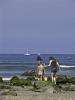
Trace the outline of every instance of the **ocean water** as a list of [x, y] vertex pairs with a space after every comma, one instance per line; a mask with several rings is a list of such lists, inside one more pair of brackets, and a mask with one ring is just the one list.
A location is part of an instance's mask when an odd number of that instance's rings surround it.
[[[27, 56], [23, 54], [0, 54], [0, 76], [3, 77], [10, 77], [14, 75], [21, 75], [19, 74], [24, 72], [27, 71], [35, 70], [37, 62], [36, 57], [37, 59], [37, 54], [32, 54]], [[60, 65], [60, 69], [58, 73], [58, 74], [62, 74], [70, 76], [75, 76], [75, 54], [42, 54], [39, 56], [41, 56], [43, 60], [43, 64], [44, 62], [47, 66], [48, 64], [48, 58], [51, 56], [55, 57], [59, 63]], [[50, 68], [47, 68], [46, 70], [46, 74], [50, 74]]]

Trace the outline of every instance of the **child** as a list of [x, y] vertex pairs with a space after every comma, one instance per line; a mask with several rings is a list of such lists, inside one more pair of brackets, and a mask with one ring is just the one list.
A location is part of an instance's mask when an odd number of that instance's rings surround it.
[[36, 73], [38, 78], [38, 80], [43, 80], [45, 69], [44, 70], [44, 65], [41, 63], [37, 65]]
[[49, 65], [51, 68], [51, 78], [53, 83], [56, 84], [56, 72], [57, 74], [59, 64], [58, 63], [55, 58], [51, 57], [49, 60]]

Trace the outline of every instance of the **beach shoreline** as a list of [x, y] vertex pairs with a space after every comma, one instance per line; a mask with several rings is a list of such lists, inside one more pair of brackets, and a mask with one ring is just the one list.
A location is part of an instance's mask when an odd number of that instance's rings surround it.
[[[48, 89], [46, 90], [48, 91], [43, 91], [39, 90], [33, 91], [33, 86], [31, 85], [32, 86], [27, 86], [27, 84], [29, 85], [31, 81], [32, 78], [34, 78], [34, 76], [29, 75], [29, 79], [27, 80], [25, 80], [27, 76], [24, 75], [28, 74], [30, 73], [26, 73], [26, 74], [23, 72], [29, 72], [33, 70], [35, 70], [36, 62], [35, 60], [36, 56], [37, 55], [30, 55], [28, 59], [27, 56], [21, 55], [22, 56], [14, 55], [14, 58], [13, 58], [12, 55], [11, 54], [9, 58], [7, 54], [5, 60], [5, 55], [3, 55], [4, 62], [1, 62], [0, 69], [1, 67], [0, 74], [1, 78], [2, 76], [3, 83], [0, 83], [0, 100], [75, 100], [75, 90], [71, 91], [64, 91], [62, 90], [61, 92], [53, 91], [54, 89], [54, 87], [52, 87]], [[64, 55], [56, 55], [56, 59], [57, 58], [59, 63], [61, 67], [61, 70], [58, 71], [57, 76], [57, 77], [60, 76], [60, 79], [57, 81], [63, 81], [58, 85], [58, 89], [60, 87], [62, 88], [67, 87], [67, 90], [70, 84], [72, 84], [73, 87], [74, 85], [74, 88], [71, 89], [74, 89], [75, 87], [75, 82], [75, 78], [70, 80], [69, 81], [69, 77], [67, 82], [66, 81], [67, 77], [72, 76], [70, 77], [75, 77], [75, 72], [74, 72], [75, 70], [73, 65], [75, 65], [74, 57], [73, 60], [65, 62]], [[45, 72], [45, 76], [49, 76], [50, 79], [50, 66], [48, 70], [48, 67]], [[45, 60], [44, 62], [47, 64], [48, 63], [47, 60], [50, 55], [42, 55]], [[14, 76], [14, 80], [11, 81], [11, 80]], [[33, 83], [36, 81], [34, 80], [31, 82]], [[60, 56], [63, 56], [63, 58], [60, 58]], [[71, 83], [68, 83], [68, 82], [72, 81]], [[63, 82], [64, 80], [64, 84], [62, 84]], [[14, 63], [13, 60], [13, 59], [14, 59]], [[44, 84], [46, 83], [45, 81]], [[74, 83], [73, 85], [72, 82]], [[8, 62], [7, 60], [8, 58]], [[46, 88], [45, 86], [44, 88]], [[19, 80], [20, 79], [22, 80]], [[51, 84], [51, 81], [50, 82]]]
[[[3, 82], [1, 83], [0, 84], [0, 88], [2, 87], [4, 89], [0, 89], [0, 96], [0, 100], [36, 100], [34, 99], [39, 100], [74, 100], [75, 98], [75, 90], [71, 91], [72, 90], [68, 91], [70, 90], [66, 91], [61, 91], [57, 92], [55, 91], [53, 87], [47, 88], [47, 90], [46, 91], [42, 91], [38, 90], [37, 91], [33, 91], [33, 85], [27, 85], [29, 86], [25, 85], [24, 85], [19, 84], [19, 83], [15, 84], [11, 85], [13, 84], [10, 84], [10, 80], [12, 80], [11, 82], [15, 83], [16, 82], [19, 80], [16, 76], [13, 80], [11, 79], [14, 77], [9, 77], [11, 78], [2, 78]], [[57, 80], [59, 81], [63, 80], [62, 83], [64, 81], [65, 83], [66, 76], [62, 76], [64, 75], [58, 77], [62, 80]], [[66, 84], [62, 84], [63, 89], [65, 87], [63, 86], [67, 86], [70, 84], [64, 83]], [[41, 82], [46, 84], [46, 82], [45, 81], [41, 81]], [[21, 77], [19, 82], [23, 79], [23, 81], [24, 81], [23, 77], [22, 79]], [[73, 79], [72, 80], [74, 83], [75, 81], [74, 82], [73, 80], [75, 80], [75, 76], [74, 79]], [[46, 89], [46, 87], [44, 87], [42, 88]], [[19, 87], [18, 84], [21, 85]], [[71, 85], [74, 86], [75, 89], [75, 85]], [[38, 85], [43, 85], [41, 84], [40, 84]], [[31, 80], [30, 77], [29, 79]], [[54, 90], [55, 92], [53, 92]], [[28, 81], [29, 83], [29, 80]]]

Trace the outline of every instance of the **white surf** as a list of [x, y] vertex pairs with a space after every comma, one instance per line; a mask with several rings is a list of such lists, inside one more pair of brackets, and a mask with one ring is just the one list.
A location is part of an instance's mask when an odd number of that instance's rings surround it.
[[75, 68], [75, 66], [64, 65], [60, 65], [61, 68]]

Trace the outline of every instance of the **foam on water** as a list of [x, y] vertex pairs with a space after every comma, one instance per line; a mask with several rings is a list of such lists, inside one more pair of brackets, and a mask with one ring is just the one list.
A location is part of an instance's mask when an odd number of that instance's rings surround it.
[[71, 66], [65, 65], [60, 65], [61, 68], [75, 68], [75, 66]]

